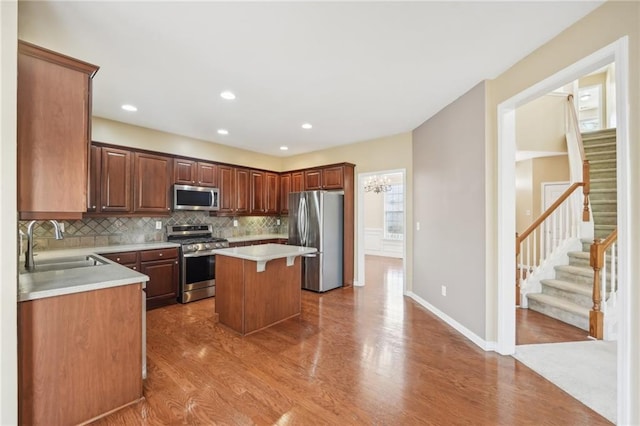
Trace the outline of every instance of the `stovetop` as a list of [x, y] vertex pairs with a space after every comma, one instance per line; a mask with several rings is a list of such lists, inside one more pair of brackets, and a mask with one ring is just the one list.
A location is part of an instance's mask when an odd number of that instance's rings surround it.
[[167, 225], [167, 237], [168, 241], [175, 242], [181, 244], [181, 249], [183, 254], [208, 250], [219, 248], [225, 248], [229, 246], [228, 242], [225, 238], [214, 237], [212, 225]]

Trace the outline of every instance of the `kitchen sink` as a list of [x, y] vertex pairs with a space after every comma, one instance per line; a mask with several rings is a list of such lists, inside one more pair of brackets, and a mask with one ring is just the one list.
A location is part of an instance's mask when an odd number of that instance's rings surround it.
[[73, 269], [87, 267], [94, 267], [109, 264], [106, 260], [94, 255], [83, 255], [81, 256], [65, 257], [42, 260], [36, 260], [34, 270], [28, 271], [23, 269], [20, 273], [29, 273]]

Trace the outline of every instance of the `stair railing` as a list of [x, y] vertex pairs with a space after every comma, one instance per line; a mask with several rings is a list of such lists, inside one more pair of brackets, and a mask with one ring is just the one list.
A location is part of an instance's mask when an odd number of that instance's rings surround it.
[[[549, 257], [561, 243], [572, 237], [580, 237], [580, 227], [577, 218], [579, 214], [574, 210], [582, 203], [582, 222], [590, 222], [590, 205], [589, 201], [590, 187], [590, 165], [586, 157], [575, 106], [573, 101], [574, 97], [571, 94], [567, 96], [570, 127], [574, 135], [582, 164], [574, 174], [572, 170], [572, 179], [574, 183], [538, 218], [520, 235], [516, 234], [516, 305], [520, 305], [521, 283]], [[582, 201], [574, 193], [578, 187], [582, 187]], [[540, 226], [545, 231], [539, 230]]]
[[[579, 213], [575, 207], [580, 205], [580, 195], [577, 189], [586, 185], [583, 181], [572, 184], [567, 190], [520, 235], [516, 234], [516, 305], [520, 304], [521, 283], [543, 263], [559, 246], [569, 239], [580, 237]], [[588, 204], [587, 207], [587, 218], [588, 216]]]
[[589, 315], [589, 335], [594, 338], [599, 339], [604, 339], [604, 316], [606, 313], [607, 305], [615, 306], [617, 294], [617, 228], [605, 239], [596, 239], [590, 247], [590, 265], [594, 271], [594, 278], [592, 292], [592, 297], [593, 305]]

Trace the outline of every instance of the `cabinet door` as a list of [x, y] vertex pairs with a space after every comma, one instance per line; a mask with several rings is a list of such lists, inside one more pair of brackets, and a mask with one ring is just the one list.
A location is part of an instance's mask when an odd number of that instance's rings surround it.
[[130, 151], [106, 147], [101, 147], [101, 177], [99, 210], [102, 212], [114, 212], [127, 213], [131, 211], [131, 172], [132, 164]]
[[134, 155], [134, 180], [135, 184], [134, 191], [134, 212], [138, 213], [142, 212], [147, 213], [166, 214], [170, 214], [170, 195], [172, 162], [172, 158], [156, 155], [136, 152]]
[[248, 214], [250, 210], [250, 171], [247, 169], [236, 168], [235, 178], [236, 186], [236, 196], [235, 213], [240, 214]]
[[199, 162], [197, 166], [198, 170], [197, 174], [198, 178], [197, 180], [198, 184], [202, 186], [217, 187], [218, 183], [218, 172], [216, 164]]
[[269, 214], [274, 215], [279, 213], [279, 178], [278, 174], [270, 172], [265, 172], [265, 213]]
[[265, 175], [263, 171], [255, 171], [251, 171], [250, 200], [250, 214], [265, 214]]
[[292, 172], [291, 175], [291, 192], [300, 192], [305, 190], [304, 181], [304, 173], [302, 172]]
[[99, 146], [91, 145], [90, 150], [89, 173], [89, 179], [87, 191], [87, 212], [97, 212], [99, 208], [100, 198], [99, 199], [100, 188], [101, 166], [101, 149]]
[[280, 189], [279, 196], [280, 214], [288, 214], [288, 196], [291, 191], [291, 173], [284, 173], [280, 175]]
[[178, 292], [178, 260], [164, 260], [148, 262], [141, 262], [140, 272], [150, 277], [146, 287], [147, 303], [147, 308], [150, 309], [161, 306], [176, 303]]
[[173, 177], [173, 181], [175, 184], [188, 185], [194, 185], [196, 181], [196, 162], [191, 160], [181, 159], [174, 159], [173, 169], [174, 173]]
[[324, 168], [322, 171], [322, 183], [323, 189], [343, 189], [343, 176], [344, 170], [343, 166], [335, 166], [337, 167]]
[[304, 182], [305, 190], [318, 190], [322, 189], [322, 169], [315, 169], [313, 170], [308, 170], [304, 172]]
[[233, 167], [222, 165], [218, 166], [218, 175], [220, 206], [218, 213], [227, 214], [233, 213], [234, 211], [235, 203], [234, 205], [236, 188], [235, 181], [235, 171]]
[[18, 45], [17, 102], [17, 153], [18, 209], [21, 219], [80, 219], [86, 210], [89, 153], [91, 76], [97, 71], [96, 67], [20, 41]]

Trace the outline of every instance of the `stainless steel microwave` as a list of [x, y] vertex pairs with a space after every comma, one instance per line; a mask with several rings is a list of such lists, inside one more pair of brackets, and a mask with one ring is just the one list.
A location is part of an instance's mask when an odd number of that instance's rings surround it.
[[218, 188], [183, 185], [173, 185], [173, 210], [190, 210], [213, 211], [219, 210], [219, 190]]

